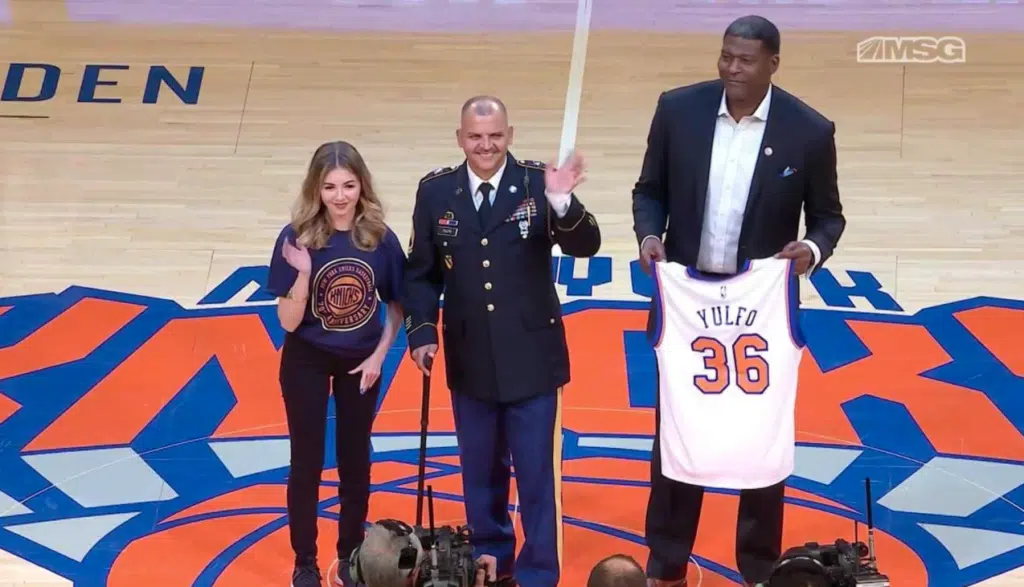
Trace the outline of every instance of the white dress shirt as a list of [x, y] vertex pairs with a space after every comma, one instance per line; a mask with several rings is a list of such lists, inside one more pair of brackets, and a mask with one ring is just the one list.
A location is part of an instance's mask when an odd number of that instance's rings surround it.
[[[771, 86], [753, 114], [736, 122], [728, 110], [725, 93], [723, 92], [715, 126], [706, 197], [707, 206], [705, 210], [697, 268], [707, 272], [731, 274], [737, 270], [739, 241], [748, 197], [770, 109], [772, 90]], [[815, 266], [821, 252], [815, 243], [807, 239], [801, 241], [809, 246], [813, 257], [808, 272]]]
[[735, 273], [737, 266], [737, 255], [742, 224], [752, 178], [760, 151], [770, 106], [771, 86], [753, 114], [736, 122], [729, 113], [724, 92], [722, 96], [715, 126], [707, 189], [707, 201], [697, 265], [699, 270], [717, 273]]
[[[501, 180], [507, 164], [507, 159], [489, 180], [485, 180], [476, 175], [472, 169], [467, 164], [467, 169], [469, 181], [469, 186], [472, 196], [474, 206], [478, 211], [483, 201], [483, 197], [480, 187], [485, 181], [491, 185], [492, 189], [489, 195], [489, 202], [493, 207]], [[557, 216], [560, 218], [564, 217], [567, 212], [572, 199], [566, 194], [551, 194], [545, 193]]]
[[480, 187], [484, 182], [489, 183], [492, 187], [488, 198], [492, 206], [493, 206], [502, 177], [507, 164], [507, 159], [489, 180], [484, 180], [475, 174], [471, 167], [467, 166], [469, 181], [469, 185], [472, 196], [474, 207], [479, 210], [483, 200], [483, 196]]

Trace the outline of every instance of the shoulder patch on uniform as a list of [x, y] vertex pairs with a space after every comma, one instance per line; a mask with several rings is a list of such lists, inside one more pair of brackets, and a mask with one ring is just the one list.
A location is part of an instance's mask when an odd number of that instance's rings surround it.
[[421, 178], [420, 182], [422, 182], [454, 172], [457, 168], [457, 166], [446, 166], [435, 169], [427, 174]]
[[530, 160], [519, 160], [518, 163], [521, 166], [529, 168], [544, 170], [546, 167], [546, 163], [540, 161]]

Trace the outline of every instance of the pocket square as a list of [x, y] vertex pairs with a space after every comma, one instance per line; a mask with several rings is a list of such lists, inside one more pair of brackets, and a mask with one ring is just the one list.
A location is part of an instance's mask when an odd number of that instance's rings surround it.
[[782, 178], [788, 177], [794, 174], [797, 170], [794, 168], [788, 166], [782, 171], [781, 176]]

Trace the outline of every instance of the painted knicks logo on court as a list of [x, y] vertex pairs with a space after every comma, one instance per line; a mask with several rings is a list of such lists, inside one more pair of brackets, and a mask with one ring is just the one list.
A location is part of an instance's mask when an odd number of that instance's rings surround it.
[[341, 258], [328, 263], [319, 271], [314, 280], [313, 287], [314, 292], [313, 313], [320, 320], [324, 330], [343, 331], [354, 330], [364, 325], [374, 316], [378, 302], [375, 289], [373, 269], [364, 261], [354, 258]]
[[[286, 521], [286, 484], [289, 448], [278, 378], [279, 354], [283, 339], [272, 296], [260, 291], [241, 307], [203, 307], [243, 291], [251, 279], [265, 284], [266, 267], [243, 267], [192, 310], [165, 299], [76, 287], [57, 293], [0, 299], [0, 550], [81, 587], [244, 587], [288, 584], [293, 562]], [[853, 539], [853, 520], [865, 522], [864, 478], [871, 478], [879, 564], [898, 587], [963, 587], [994, 577], [1024, 564], [1024, 356], [1018, 339], [1024, 328], [1024, 301], [978, 297], [909, 313], [855, 310], [848, 296], [856, 288], [828, 286], [828, 273], [819, 273], [814, 287], [833, 309], [805, 309], [800, 318], [807, 344], [801, 365], [797, 406], [797, 469], [787, 482], [785, 545]], [[648, 300], [601, 299], [599, 276], [612, 265], [596, 257], [583, 273], [562, 268], [557, 279], [569, 291], [563, 317], [572, 356], [572, 381], [564, 391], [563, 440], [564, 586], [584, 585], [592, 564], [612, 552], [647, 558], [643, 537], [655, 394], [654, 356], [646, 331]], [[393, 517], [414, 521], [422, 375], [411, 361], [403, 332], [382, 366], [382, 393], [373, 435], [371, 519]], [[427, 472], [439, 525], [464, 521], [461, 480], [449, 397], [441, 375], [433, 380]], [[702, 587], [738, 586], [734, 544], [737, 496], [713, 490], [705, 495], [694, 558], [702, 568]], [[318, 275], [319, 316], [335, 328], [353, 328], [371, 315], [373, 274], [359, 263], [330, 266]], [[333, 439], [329, 436], [320, 506], [319, 550], [326, 559], [334, 550], [338, 504]], [[879, 308], [887, 303], [869, 283], [861, 292]], [[433, 372], [445, 373], [443, 347]]]

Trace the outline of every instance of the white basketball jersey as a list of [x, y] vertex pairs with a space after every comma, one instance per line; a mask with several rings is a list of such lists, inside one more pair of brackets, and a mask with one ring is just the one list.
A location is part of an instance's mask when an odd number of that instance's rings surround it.
[[797, 317], [799, 302], [796, 278], [790, 260], [770, 258], [746, 262], [734, 276], [707, 275], [677, 263], [659, 262], [654, 265], [655, 291], [653, 342], [659, 373], [661, 473], [669, 478], [694, 485], [734, 489], [766, 487], [784, 480], [793, 472], [795, 447], [795, 403], [799, 368], [804, 344]]

